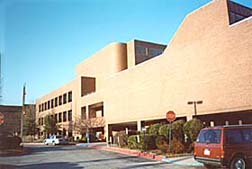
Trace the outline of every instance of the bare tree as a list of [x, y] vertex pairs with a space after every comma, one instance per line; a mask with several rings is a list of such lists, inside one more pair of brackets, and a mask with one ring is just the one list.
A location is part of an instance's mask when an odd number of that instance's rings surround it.
[[74, 120], [73, 125], [74, 130], [82, 135], [82, 137], [84, 136], [88, 136], [87, 139], [88, 143], [89, 141], [89, 134], [92, 133], [92, 129], [98, 127], [104, 127], [105, 125], [105, 121], [103, 117], [100, 117], [88, 119], [83, 119], [79, 116], [75, 116]]

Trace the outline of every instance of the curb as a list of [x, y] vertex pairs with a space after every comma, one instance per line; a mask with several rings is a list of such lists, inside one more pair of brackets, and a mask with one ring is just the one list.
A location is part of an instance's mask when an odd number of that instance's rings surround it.
[[95, 149], [107, 151], [114, 152], [122, 154], [130, 155], [134, 156], [141, 157], [158, 161], [166, 162], [170, 164], [172, 164], [184, 166], [188, 166], [197, 167], [202, 166], [204, 165], [194, 160], [189, 160], [190, 158], [190, 156], [186, 156], [188, 157], [188, 160], [180, 157], [170, 158], [169, 159], [164, 156], [160, 155], [151, 154], [151, 153], [144, 152], [137, 150], [124, 149], [116, 147], [112, 147], [98, 146], [93, 145], [95, 146], [90, 145], [85, 147]]
[[161, 160], [165, 157], [163, 156], [157, 155], [145, 152], [144, 152], [137, 150], [124, 149], [115, 147], [109, 147], [95, 146], [91, 146], [87, 148], [91, 148], [101, 150], [109, 151], [123, 154], [135, 156], [141, 157], [149, 159], [152, 159], [158, 161], [163, 161]]

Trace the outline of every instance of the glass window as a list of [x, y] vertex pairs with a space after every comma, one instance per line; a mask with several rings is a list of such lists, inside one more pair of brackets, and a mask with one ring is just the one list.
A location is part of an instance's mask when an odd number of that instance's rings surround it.
[[81, 119], [86, 119], [86, 107], [85, 106], [81, 108]]
[[66, 104], [67, 102], [67, 94], [65, 94], [67, 93], [63, 94], [63, 104]]
[[63, 122], [67, 122], [66, 121], [67, 112], [65, 112], [67, 111], [63, 112]]
[[51, 99], [51, 108], [54, 108], [54, 99]]
[[62, 113], [59, 113], [58, 121], [61, 122], [62, 122]]
[[55, 107], [59, 106], [58, 105], [58, 97], [56, 97], [55, 100]]
[[57, 120], [57, 114], [55, 114], [54, 117], [55, 123], [59, 122]]
[[220, 143], [221, 139], [221, 130], [217, 129], [212, 129], [214, 130], [202, 130], [199, 135], [197, 141], [199, 143], [211, 143], [216, 144]]
[[149, 52], [147, 52], [148, 48], [141, 46], [136, 46], [136, 53], [142, 55], [149, 55], [147, 53]]
[[233, 129], [231, 130], [232, 129], [226, 131], [226, 140], [227, 144], [241, 144], [243, 142], [242, 139], [242, 134], [240, 129]]
[[154, 48], [150, 48], [149, 50], [149, 54], [152, 58], [153, 57], [157, 56], [163, 53], [163, 50], [162, 49]]
[[62, 96], [59, 96], [59, 105], [62, 105]]
[[242, 131], [244, 143], [251, 143], [252, 141], [252, 128], [248, 129], [243, 129]]
[[68, 113], [68, 121], [72, 121], [72, 110], [69, 110]]
[[72, 102], [72, 91], [71, 91], [69, 92], [68, 93], [68, 102]]
[[49, 110], [50, 108], [50, 101], [47, 102], [48, 108]]

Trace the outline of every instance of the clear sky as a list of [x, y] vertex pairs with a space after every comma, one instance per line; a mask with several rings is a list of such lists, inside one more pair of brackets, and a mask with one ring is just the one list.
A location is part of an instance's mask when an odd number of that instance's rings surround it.
[[[35, 103], [36, 99], [56, 89], [75, 78], [75, 69], [76, 65], [108, 44], [112, 42], [126, 42], [133, 39], [138, 39], [167, 44], [171, 39], [186, 15], [190, 12], [209, 2], [211, 0], [0, 0], [0, 51], [2, 54], [2, 104], [21, 105], [22, 89], [24, 83], [26, 82], [27, 94], [27, 103]], [[235, 0], [235, 1], [251, 7], [252, 5], [252, 0]]]

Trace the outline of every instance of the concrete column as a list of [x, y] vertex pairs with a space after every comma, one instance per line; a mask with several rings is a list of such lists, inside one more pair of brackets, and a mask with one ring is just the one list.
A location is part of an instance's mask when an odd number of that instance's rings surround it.
[[109, 138], [109, 133], [108, 124], [106, 124], [104, 128], [104, 136], [106, 137], [106, 141], [108, 144]]
[[225, 121], [225, 125], [229, 125], [229, 121]]
[[214, 127], [215, 123], [214, 125], [214, 121], [210, 121], [210, 127]]
[[239, 125], [242, 125], [242, 120], [240, 120], [238, 121]]
[[192, 120], [192, 115], [187, 115], [186, 117], [187, 121]]
[[141, 121], [139, 121], [141, 120], [137, 121], [137, 131], [141, 131], [142, 130]]
[[89, 106], [86, 106], [86, 119], [89, 119]]

